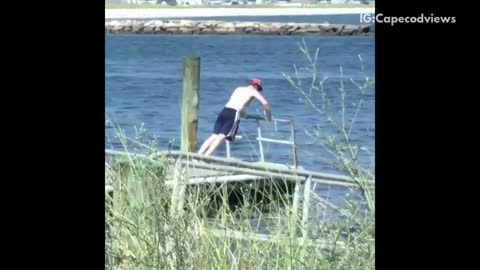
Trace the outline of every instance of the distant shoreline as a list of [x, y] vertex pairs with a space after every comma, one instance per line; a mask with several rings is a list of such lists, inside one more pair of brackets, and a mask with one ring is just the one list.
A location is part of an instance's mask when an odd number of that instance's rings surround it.
[[252, 16], [250, 17], [263, 16], [291, 16], [314, 15], [343, 15], [352, 14], [375, 13], [375, 8], [298, 8], [188, 8], [142, 9], [105, 9], [105, 20], [122, 19], [151, 19], [174, 18], [212, 17]]

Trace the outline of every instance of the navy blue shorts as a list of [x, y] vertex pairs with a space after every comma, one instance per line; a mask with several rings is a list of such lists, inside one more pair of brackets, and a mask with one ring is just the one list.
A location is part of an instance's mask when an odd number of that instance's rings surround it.
[[221, 134], [225, 135], [227, 140], [233, 141], [237, 132], [240, 122], [236, 109], [224, 107], [222, 111], [219, 114], [214, 125], [213, 134]]

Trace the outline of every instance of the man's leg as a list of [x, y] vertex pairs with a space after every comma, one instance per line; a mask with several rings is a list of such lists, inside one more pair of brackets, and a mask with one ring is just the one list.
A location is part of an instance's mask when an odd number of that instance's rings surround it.
[[217, 138], [217, 136], [216, 134], [212, 134], [202, 145], [198, 152], [198, 154], [199, 154], [203, 155], [205, 152], [216, 138]]
[[218, 134], [211, 144], [207, 151], [206, 151], [205, 155], [209, 155], [224, 141], [226, 136], [223, 134]]

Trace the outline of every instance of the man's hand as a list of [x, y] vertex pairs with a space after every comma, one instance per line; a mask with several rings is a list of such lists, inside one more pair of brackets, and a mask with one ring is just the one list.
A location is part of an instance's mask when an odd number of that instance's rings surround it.
[[271, 118], [272, 113], [271, 111], [271, 107], [267, 100], [263, 97], [261, 93], [257, 92], [254, 92], [253, 96], [261, 103], [264, 108], [266, 113], [266, 117], [265, 117], [268, 122], [272, 121], [272, 116]]

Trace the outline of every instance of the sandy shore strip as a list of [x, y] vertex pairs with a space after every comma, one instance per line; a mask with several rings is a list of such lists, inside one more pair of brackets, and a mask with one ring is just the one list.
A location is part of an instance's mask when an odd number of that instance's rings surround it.
[[250, 16], [254, 17], [261, 16], [283, 16], [306, 15], [333, 15], [352, 14], [375, 13], [375, 8], [270, 8], [207, 8], [175, 9], [169, 8], [171, 9], [105, 9], [105, 19], [149, 19], [172, 18], [211, 17], [242, 16]]

